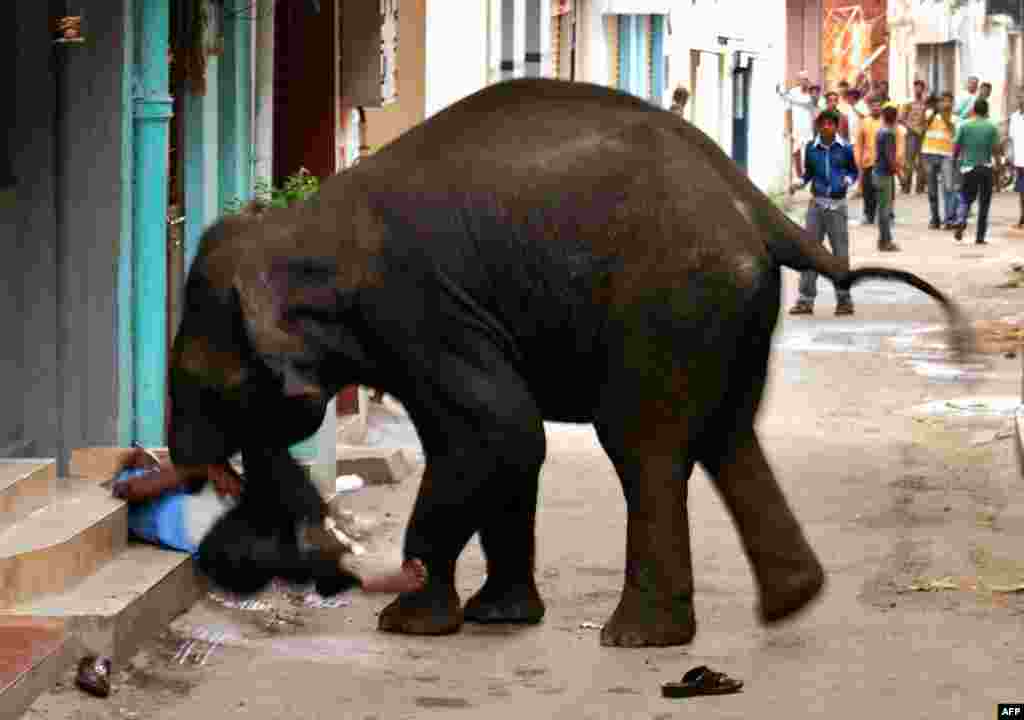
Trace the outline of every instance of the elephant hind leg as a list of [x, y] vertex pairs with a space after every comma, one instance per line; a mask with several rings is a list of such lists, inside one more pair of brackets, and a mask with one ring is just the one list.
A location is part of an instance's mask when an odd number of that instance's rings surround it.
[[729, 443], [722, 443], [702, 461], [731, 515], [738, 530], [760, 590], [760, 614], [763, 622], [770, 623], [786, 619], [804, 608], [819, 595], [824, 586], [825, 578], [823, 569], [779, 487], [753, 429], [749, 427], [726, 433]]
[[696, 631], [693, 603], [693, 580], [687, 507], [687, 486], [694, 465], [686, 449], [687, 426], [659, 424], [656, 434], [629, 431], [627, 423], [598, 422], [597, 429], [600, 440], [616, 467], [627, 503], [627, 543], [624, 587], [617, 608], [602, 630], [601, 645], [627, 647], [684, 645], [692, 641]]
[[789, 617], [808, 605], [822, 590], [825, 580], [823, 569], [786, 500], [764, 453], [753, 426], [766, 383], [772, 329], [778, 309], [776, 293], [757, 302], [744, 334], [744, 351], [730, 372], [731, 383], [723, 401], [705, 425], [698, 440], [699, 455], [696, 459], [704, 466], [734, 521], [760, 590], [760, 610], [762, 621], [770, 623]]

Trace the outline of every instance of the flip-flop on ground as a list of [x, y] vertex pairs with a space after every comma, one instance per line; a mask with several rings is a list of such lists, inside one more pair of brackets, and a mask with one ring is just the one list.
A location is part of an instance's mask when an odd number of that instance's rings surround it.
[[682, 677], [681, 682], [669, 682], [662, 685], [662, 696], [668, 698], [681, 698], [705, 695], [717, 695], [737, 693], [743, 687], [743, 681], [731, 678], [727, 674], [714, 671], [706, 666], [700, 666], [687, 671]]

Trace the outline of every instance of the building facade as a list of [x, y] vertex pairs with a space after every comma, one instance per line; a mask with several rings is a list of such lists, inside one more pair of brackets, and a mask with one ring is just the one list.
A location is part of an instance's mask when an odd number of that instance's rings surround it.
[[967, 0], [953, 4], [931, 0], [889, 0], [889, 20], [892, 45], [889, 70], [892, 93], [909, 96], [914, 78], [923, 78], [934, 92], [951, 91], [958, 95], [964, 91], [968, 77], [973, 75], [992, 83], [991, 118], [1004, 121], [1015, 106], [1017, 90], [1024, 81], [1024, 60], [1021, 43], [1022, 3], [993, 0]]

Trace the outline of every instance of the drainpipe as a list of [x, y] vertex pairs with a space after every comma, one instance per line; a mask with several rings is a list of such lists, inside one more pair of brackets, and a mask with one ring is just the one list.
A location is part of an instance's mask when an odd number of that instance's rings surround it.
[[172, 99], [169, 94], [168, 46], [169, 42], [169, 0], [139, 0], [138, 62], [134, 103], [134, 172], [133, 219], [134, 241], [133, 273], [135, 290], [133, 307], [134, 319], [133, 343], [135, 416], [134, 421], [134, 440], [146, 446], [164, 445], [166, 378], [167, 374], [166, 319], [167, 286], [166, 257], [169, 122], [172, 115]]

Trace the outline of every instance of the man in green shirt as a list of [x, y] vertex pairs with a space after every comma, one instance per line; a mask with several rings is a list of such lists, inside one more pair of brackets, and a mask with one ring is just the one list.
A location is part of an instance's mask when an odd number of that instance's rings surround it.
[[956, 228], [954, 235], [957, 242], [962, 240], [971, 206], [976, 198], [979, 202], [979, 208], [976, 244], [986, 244], [985, 238], [993, 189], [993, 159], [999, 153], [1000, 139], [998, 128], [988, 119], [989, 109], [987, 100], [979, 99], [974, 105], [975, 116], [958, 127], [954, 140], [954, 158], [963, 176]]

